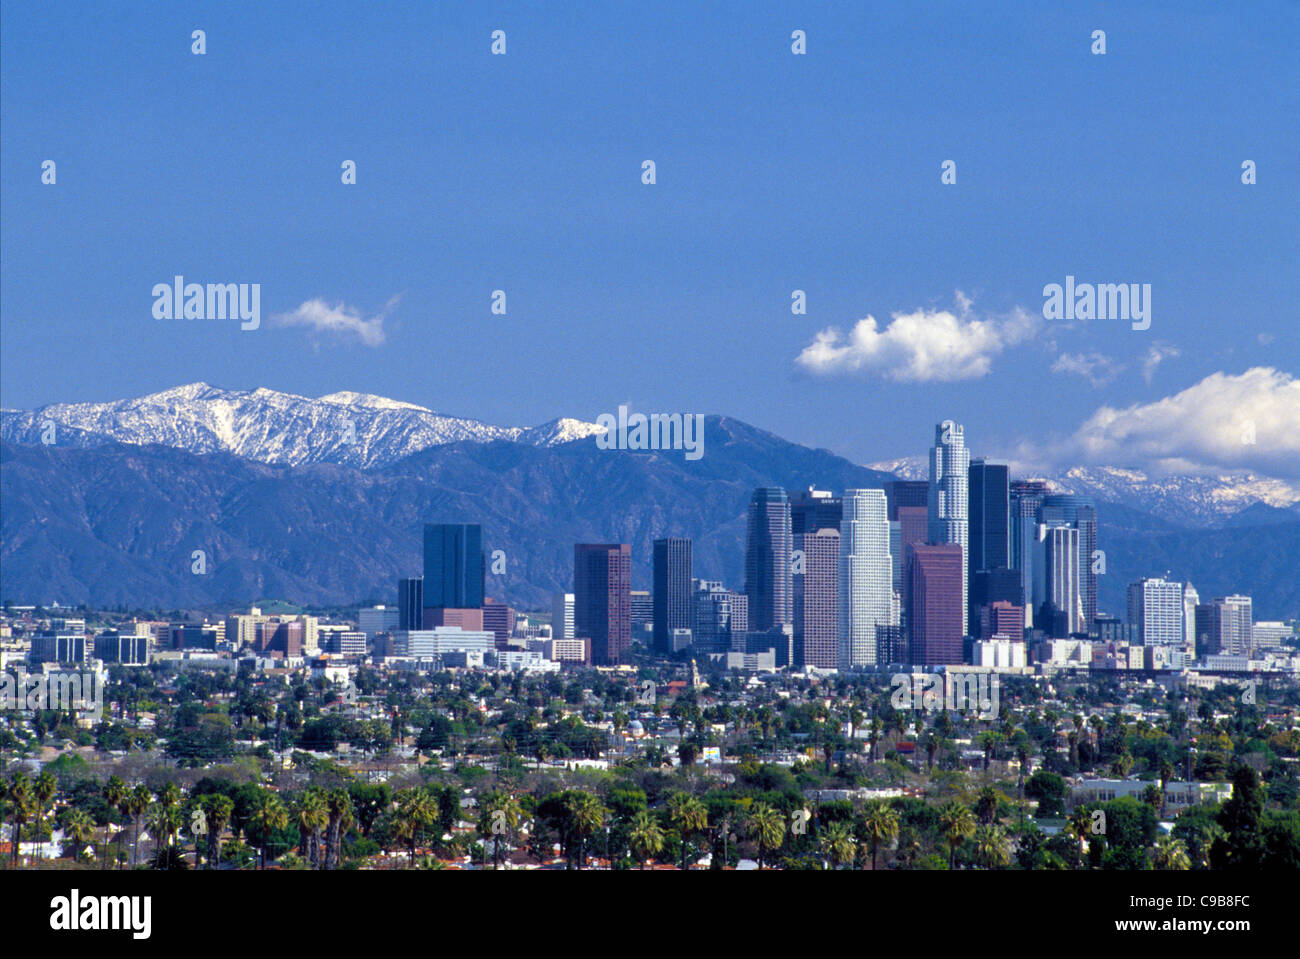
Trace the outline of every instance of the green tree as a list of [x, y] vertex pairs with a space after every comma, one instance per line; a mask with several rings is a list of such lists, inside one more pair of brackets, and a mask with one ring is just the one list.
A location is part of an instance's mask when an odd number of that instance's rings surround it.
[[687, 867], [687, 851], [693, 838], [704, 832], [708, 826], [708, 818], [706, 806], [698, 799], [680, 790], [670, 795], [668, 800], [669, 820], [677, 828], [682, 840], [681, 844], [682, 852], [681, 867], [684, 871]]
[[975, 818], [970, 809], [957, 801], [950, 801], [942, 806], [939, 811], [939, 822], [941, 834], [949, 848], [949, 869], [955, 868], [955, 851], [974, 833], [976, 826]]
[[664, 833], [657, 820], [647, 811], [637, 812], [632, 821], [629, 833], [630, 845], [643, 871], [645, 860], [657, 856], [664, 846]]
[[900, 827], [900, 818], [897, 810], [882, 801], [874, 801], [867, 804], [863, 811], [861, 823], [863, 833], [871, 851], [871, 864], [873, 872], [877, 867], [877, 855], [880, 848], [888, 845], [898, 838]]
[[829, 860], [832, 869], [838, 869], [843, 863], [852, 861], [855, 857], [856, 843], [848, 823], [839, 820], [831, 823], [823, 829], [819, 838], [819, 847], [822, 854]]
[[780, 812], [766, 803], [759, 802], [754, 804], [748, 817], [748, 828], [758, 847], [758, 865], [760, 870], [764, 867], [767, 852], [780, 846], [785, 834], [785, 822]]

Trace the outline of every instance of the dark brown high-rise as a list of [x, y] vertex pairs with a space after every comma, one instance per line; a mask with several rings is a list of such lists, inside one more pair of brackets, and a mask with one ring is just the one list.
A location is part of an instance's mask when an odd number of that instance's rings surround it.
[[964, 613], [962, 595], [963, 554], [961, 544], [909, 545], [906, 557], [906, 604], [908, 612], [909, 644], [912, 664], [928, 666], [960, 664], [964, 662], [963, 651]]
[[626, 660], [631, 647], [630, 548], [629, 544], [576, 544], [575, 549], [574, 576], [574, 627], [576, 636], [590, 637], [592, 664], [599, 666], [618, 665]]

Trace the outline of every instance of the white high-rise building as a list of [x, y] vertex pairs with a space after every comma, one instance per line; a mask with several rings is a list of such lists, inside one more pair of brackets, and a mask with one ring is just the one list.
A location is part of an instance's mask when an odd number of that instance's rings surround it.
[[876, 626], [897, 625], [897, 607], [892, 586], [892, 565], [886, 495], [882, 489], [851, 489], [844, 492], [840, 536], [839, 613], [839, 665], [841, 669], [876, 665]]
[[574, 621], [575, 597], [573, 593], [554, 593], [552, 599], [552, 635], [554, 639], [574, 639]]
[[969, 583], [968, 572], [969, 550], [968, 489], [970, 457], [964, 443], [964, 427], [951, 420], [946, 420], [935, 427], [935, 444], [930, 453], [930, 479], [928, 513], [929, 540], [933, 544], [959, 544], [962, 552], [961, 573], [963, 622], [969, 606]]
[[1158, 578], [1145, 578], [1129, 585], [1127, 594], [1128, 622], [1138, 627], [1138, 635], [1142, 644], [1148, 646], [1182, 646], [1185, 640], [1183, 584]]
[[1185, 583], [1183, 591], [1183, 609], [1184, 639], [1185, 649], [1189, 655], [1194, 656], [1196, 651], [1195, 628], [1196, 607], [1199, 603], [1199, 595], [1195, 588], [1189, 583]]
[[1035, 624], [1046, 630], [1054, 637], [1062, 638], [1085, 631], [1081, 594], [1081, 577], [1079, 547], [1079, 530], [1070, 526], [1038, 524], [1038, 543], [1033, 558], [1033, 587], [1032, 601], [1036, 610], [1042, 609], [1044, 603], [1048, 603], [1058, 619], [1051, 617], [1040, 624], [1036, 619]]

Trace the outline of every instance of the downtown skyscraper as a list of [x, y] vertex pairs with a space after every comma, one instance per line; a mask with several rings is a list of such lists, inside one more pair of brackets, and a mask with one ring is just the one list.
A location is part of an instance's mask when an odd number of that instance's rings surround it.
[[1137, 627], [1138, 633], [1137, 638], [1144, 646], [1183, 646], [1185, 638], [1183, 584], [1154, 577], [1147, 577], [1127, 586], [1127, 611], [1129, 624]]
[[840, 533], [839, 576], [839, 668], [844, 670], [877, 664], [876, 626], [896, 626], [892, 563], [889, 549], [890, 531], [885, 492], [880, 489], [851, 489], [844, 492]]
[[672, 652], [673, 629], [690, 629], [692, 625], [692, 541], [684, 538], [666, 538], [653, 541], [653, 649], [659, 654], [666, 655]]
[[792, 550], [791, 511], [788, 493], [779, 486], [755, 489], [749, 505], [745, 568], [745, 594], [748, 598], [749, 629], [755, 631], [766, 631], [793, 622], [793, 588], [790, 565]]
[[839, 589], [840, 535], [843, 507], [842, 500], [829, 492], [811, 489], [791, 492], [792, 522], [794, 557], [792, 564], [793, 599], [793, 664], [797, 667], [810, 666], [821, 669], [837, 669], [839, 665]]
[[620, 665], [626, 658], [631, 648], [630, 549], [629, 544], [576, 544], [575, 548], [574, 571], [574, 628], [577, 637], [590, 639], [592, 664], [600, 666]]
[[968, 498], [969, 544], [967, 559], [967, 587], [970, 606], [968, 613], [968, 632], [973, 635], [980, 620], [981, 597], [975, 596], [974, 584], [979, 573], [1010, 569], [1009, 468], [1007, 464], [981, 459], [971, 461], [968, 471]]
[[483, 551], [481, 526], [477, 524], [425, 524], [423, 542], [424, 575], [423, 580], [423, 602], [426, 607], [454, 609], [479, 609], [484, 605], [486, 565]]
[[964, 442], [964, 427], [951, 420], [946, 420], [935, 427], [935, 443], [930, 452], [930, 479], [928, 512], [929, 540], [931, 544], [955, 544], [961, 547], [960, 605], [963, 631], [966, 627], [969, 602], [968, 558], [969, 554], [969, 525], [968, 518], [970, 457]]

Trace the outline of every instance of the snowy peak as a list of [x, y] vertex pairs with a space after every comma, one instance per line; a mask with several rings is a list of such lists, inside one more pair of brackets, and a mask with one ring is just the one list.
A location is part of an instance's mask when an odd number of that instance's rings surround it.
[[56, 404], [33, 411], [5, 411], [0, 418], [0, 438], [19, 443], [39, 443], [51, 423], [55, 428], [55, 442], [86, 446], [111, 441], [137, 445], [158, 444], [202, 454], [224, 452], [264, 463], [288, 465], [335, 463], [365, 468], [385, 465], [428, 448], [460, 441], [481, 442], [504, 441], [549, 447], [598, 433], [596, 425], [565, 417], [533, 428], [495, 426], [475, 420], [440, 415], [424, 407], [371, 394], [342, 391], [314, 399], [264, 388], [248, 391], [226, 390], [199, 382], [140, 397], [104, 403]]
[[[1134, 467], [1077, 466], [1030, 474], [1025, 469], [1013, 467], [1012, 477], [1043, 479], [1054, 492], [1088, 496], [1099, 502], [1120, 503], [1181, 525], [1218, 525], [1244, 510], [1261, 505], [1276, 509], [1293, 510], [1300, 519], [1300, 486], [1277, 479], [1244, 472], [1209, 475], [1178, 475], [1156, 476]], [[902, 479], [928, 479], [928, 461], [925, 457], [911, 456], [867, 464], [869, 468], [890, 472]]]

